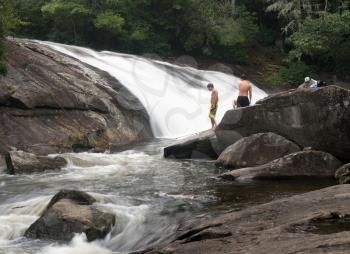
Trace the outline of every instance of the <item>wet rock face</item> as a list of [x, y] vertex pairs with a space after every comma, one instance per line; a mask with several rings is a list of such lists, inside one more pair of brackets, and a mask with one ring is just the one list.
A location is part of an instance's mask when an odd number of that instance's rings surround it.
[[343, 166], [336, 171], [335, 177], [340, 184], [350, 184], [350, 164], [347, 164]]
[[207, 132], [200, 133], [189, 138], [182, 140], [176, 144], [165, 148], [164, 151], [164, 158], [189, 159], [217, 159], [219, 155], [223, 149], [221, 145], [219, 144], [213, 131], [205, 131]]
[[0, 78], [0, 152], [9, 151], [13, 147], [28, 152], [39, 154], [46, 154], [64, 152], [76, 150], [85, 150], [93, 148], [107, 149], [112, 145], [116, 146], [128, 144], [151, 138], [152, 134], [147, 113], [138, 99], [134, 96], [115, 79], [106, 73], [50, 49], [38, 43], [27, 40], [14, 39], [8, 42], [9, 53], [7, 62], [9, 70], [8, 75]]
[[271, 96], [259, 102], [254, 106], [235, 110], [231, 110], [227, 112], [216, 130], [216, 134], [219, 141], [227, 146], [231, 145], [243, 137], [249, 136], [253, 134], [267, 132], [273, 132], [282, 136], [296, 143], [301, 147], [311, 147], [316, 150], [325, 151], [330, 153], [342, 160], [346, 161], [350, 161], [350, 91], [334, 86], [331, 86], [311, 91], [290, 91]]
[[238, 169], [224, 174], [219, 177], [229, 180], [234, 180], [238, 178], [267, 179], [273, 179], [297, 177], [326, 177], [333, 178], [336, 170], [343, 164], [339, 160], [330, 154], [318, 151], [303, 151], [294, 153], [260, 166]]
[[66, 166], [67, 162], [64, 158], [60, 157], [39, 156], [21, 151], [11, 151], [5, 155], [7, 167], [7, 172], [10, 174], [27, 174], [41, 172], [48, 170], [56, 170], [60, 169], [65, 166]]
[[267, 163], [271, 161], [282, 157], [286, 155], [300, 151], [300, 149], [297, 145], [281, 136], [273, 133], [258, 133], [245, 138], [243, 138], [227, 148], [220, 156], [216, 162], [216, 165], [221, 166], [228, 168], [235, 168], [252, 167], [262, 165]]
[[75, 233], [85, 233], [87, 237], [88, 241], [92, 241], [103, 238], [109, 233], [115, 223], [115, 215], [101, 211], [91, 205], [96, 201], [93, 197], [86, 193], [78, 191], [70, 191], [64, 190], [55, 195], [39, 219], [31, 225], [24, 235], [29, 238], [54, 240], [63, 241], [71, 241]]

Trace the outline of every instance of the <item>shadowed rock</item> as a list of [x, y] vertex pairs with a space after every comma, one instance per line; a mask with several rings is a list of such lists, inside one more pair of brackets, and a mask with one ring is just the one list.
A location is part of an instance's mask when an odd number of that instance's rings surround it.
[[262, 165], [267, 163], [271, 161], [282, 157], [286, 155], [300, 151], [300, 149], [297, 145], [281, 136], [273, 133], [259, 133], [241, 139], [232, 145], [225, 149], [216, 162], [216, 165], [221, 166], [228, 168], [233, 168], [252, 167]]
[[176, 144], [165, 148], [164, 151], [164, 158], [189, 159], [217, 159], [219, 155], [223, 149], [221, 145], [219, 144], [213, 131], [207, 131], [192, 136], [180, 141]]
[[235, 110], [231, 110], [227, 112], [216, 130], [217, 139], [226, 146], [233, 144], [242, 137], [246, 137], [256, 133], [273, 132], [282, 136], [296, 143], [301, 147], [311, 147], [316, 150], [329, 152], [338, 158], [346, 161], [350, 160], [350, 91], [336, 86], [330, 86], [310, 91], [290, 91], [271, 96], [259, 102], [254, 106]]
[[347, 164], [343, 166], [336, 171], [335, 177], [340, 184], [350, 184], [350, 164]]
[[273, 161], [267, 164], [255, 167], [244, 168], [231, 171], [227, 173], [220, 175], [221, 178], [229, 180], [234, 180], [238, 178], [266, 179], [300, 177], [334, 177], [335, 172], [342, 164], [339, 160], [330, 154], [318, 151], [302, 151], [300, 152], [294, 153]]
[[31, 225], [24, 235], [29, 238], [40, 239], [45, 239], [63, 241], [69, 241], [78, 233], [85, 233], [87, 237], [88, 241], [92, 241], [103, 238], [109, 233], [115, 223], [115, 215], [101, 211], [91, 205], [96, 201], [93, 197], [86, 193], [77, 191], [72, 191], [64, 190], [55, 195], [39, 219]]

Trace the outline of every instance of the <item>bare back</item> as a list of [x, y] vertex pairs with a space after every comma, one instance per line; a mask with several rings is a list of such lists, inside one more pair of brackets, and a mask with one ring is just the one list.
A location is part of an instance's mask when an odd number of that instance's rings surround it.
[[252, 86], [250, 82], [251, 81], [245, 80], [241, 80], [239, 83], [239, 96], [244, 96], [249, 97], [250, 101], [252, 97]]
[[211, 105], [214, 106], [218, 104], [219, 99], [218, 90], [214, 89], [212, 92], [211, 97]]

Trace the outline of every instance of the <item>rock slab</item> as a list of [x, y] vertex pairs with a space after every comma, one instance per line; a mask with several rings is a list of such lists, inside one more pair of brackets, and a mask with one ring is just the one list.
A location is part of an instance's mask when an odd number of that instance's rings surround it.
[[88, 194], [78, 191], [64, 190], [55, 195], [39, 219], [31, 225], [24, 235], [29, 238], [63, 241], [71, 241], [75, 234], [85, 233], [87, 237], [88, 241], [92, 241], [103, 238], [110, 232], [115, 223], [116, 218], [113, 214], [101, 211], [94, 207], [93, 204], [96, 200]]
[[260, 133], [249, 136], [241, 139], [232, 145], [225, 149], [216, 162], [216, 165], [225, 167], [226, 168], [235, 168], [252, 167], [262, 165], [289, 154], [294, 153], [300, 151], [300, 148], [294, 143], [290, 141], [279, 135], [270, 132], [268, 133]]
[[215, 254], [251, 254], [255, 253], [284, 254], [294, 254], [349, 253], [350, 232], [339, 229], [339, 232], [331, 233], [326, 232], [317, 234], [302, 230], [296, 230], [298, 225], [307, 224], [315, 220], [325, 219], [336, 213], [342, 217], [350, 215], [350, 185], [340, 185], [292, 197], [253, 207], [237, 212], [230, 212], [211, 219], [205, 219], [197, 220], [190, 226], [180, 228], [176, 240], [171, 243], [160, 246], [146, 253], [159, 254], [192, 254], [196, 253]]
[[310, 150], [312, 151], [302, 151], [288, 155], [261, 166], [245, 168], [234, 170], [219, 176], [222, 178], [228, 180], [234, 180], [240, 178], [263, 179], [273, 179], [297, 177], [326, 177], [333, 178], [336, 171], [342, 164], [337, 158], [328, 153]]
[[69, 57], [35, 41], [20, 39], [12, 39], [7, 41], [7, 46], [9, 53], [7, 57], [8, 75], [0, 77], [0, 153], [9, 151], [13, 148], [27, 152], [41, 155], [93, 149], [107, 150], [111, 146], [124, 145], [146, 140], [153, 137], [147, 112], [139, 100], [118, 81], [107, 73]]

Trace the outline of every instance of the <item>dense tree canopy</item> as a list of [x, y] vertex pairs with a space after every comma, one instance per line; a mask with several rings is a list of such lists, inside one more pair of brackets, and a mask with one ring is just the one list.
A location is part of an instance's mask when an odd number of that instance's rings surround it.
[[[311, 70], [336, 72], [344, 75], [348, 70], [344, 63], [350, 59], [349, 38], [349, 0], [198, 0], [4, 0], [0, 0], [0, 38], [9, 33], [19, 36], [86, 46], [101, 49], [108, 49], [138, 54], [153, 53], [164, 55], [190, 54], [196, 56], [206, 56], [232, 63], [247, 64], [259, 64], [259, 57], [251, 53], [262, 47], [265, 52], [275, 52], [283, 65], [280, 70], [270, 73], [269, 83], [293, 83]], [[3, 46], [0, 46], [0, 59], [3, 54]], [[278, 44], [281, 52], [275, 50]]]

